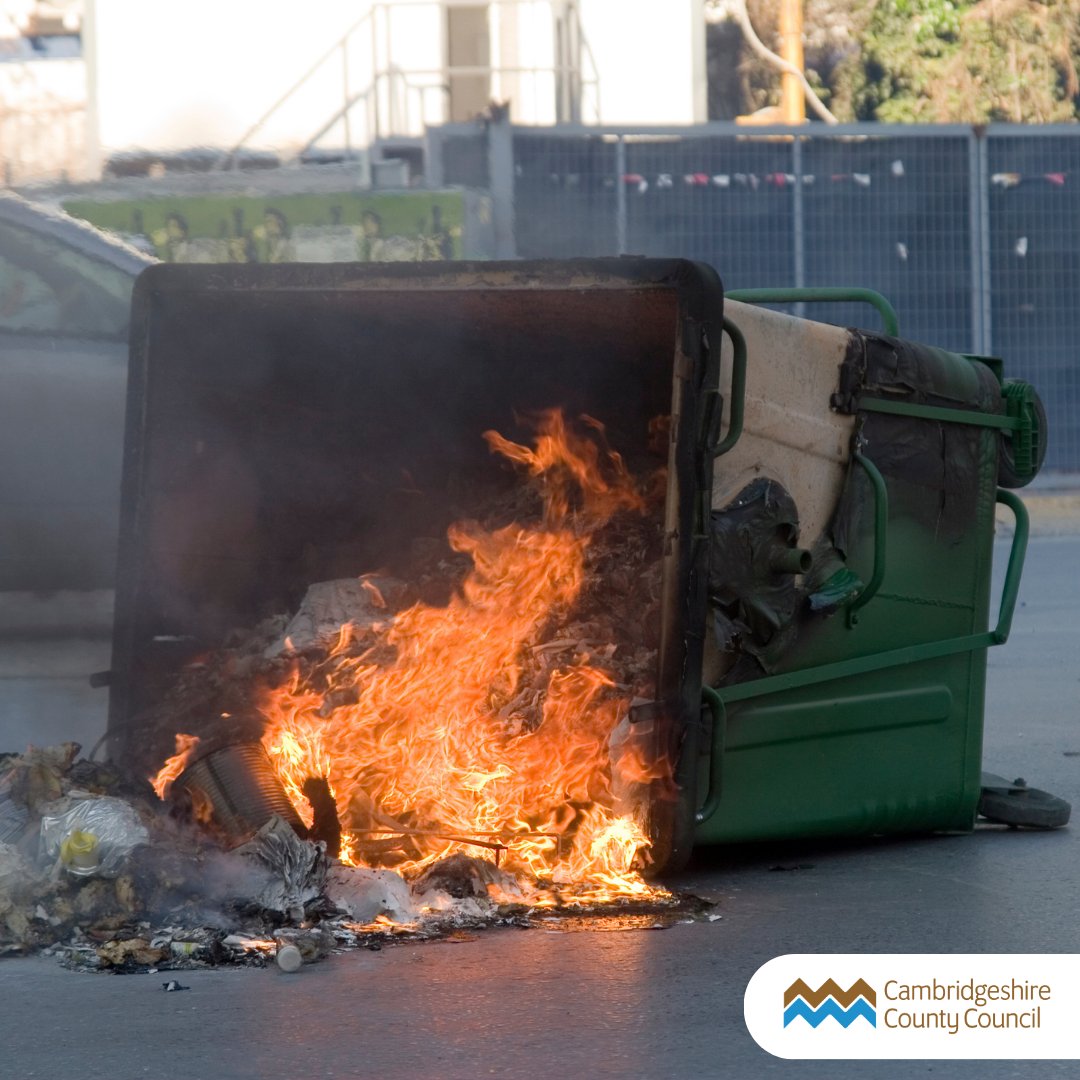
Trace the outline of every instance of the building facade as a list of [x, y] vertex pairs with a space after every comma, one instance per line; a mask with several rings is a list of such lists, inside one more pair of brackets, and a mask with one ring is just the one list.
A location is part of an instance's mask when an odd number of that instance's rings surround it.
[[514, 124], [693, 123], [706, 119], [705, 30], [704, 0], [375, 0], [362, 5], [335, 0], [242, 0], [147, 4], [144, 0], [88, 0], [86, 37], [92, 119], [102, 154], [139, 149], [171, 150], [196, 146], [272, 150], [287, 159], [305, 152], [356, 150], [381, 140], [419, 138], [427, 126], [472, 119], [495, 103], [506, 104]]

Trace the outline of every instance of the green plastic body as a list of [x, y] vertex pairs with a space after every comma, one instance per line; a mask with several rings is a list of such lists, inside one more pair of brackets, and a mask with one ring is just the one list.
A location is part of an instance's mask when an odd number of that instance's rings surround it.
[[[800, 639], [779, 670], [758, 680], [705, 692], [703, 752], [699, 763], [696, 844], [708, 844], [790, 838], [972, 829], [980, 790], [986, 650], [1008, 636], [1026, 546], [1027, 524], [1022, 503], [997, 487], [997, 430], [989, 423], [979, 435], [978, 487], [973, 517], [960, 540], [944, 545], [929, 521], [927, 501], [937, 494], [892, 477], [884, 482], [871, 463], [867, 475], [874, 491], [873, 513], [865, 514], [849, 564], [868, 585], [847, 611], [817, 624]], [[1016, 518], [1014, 544], [995, 627], [989, 630], [991, 571], [995, 502], [1005, 502]], [[972, 363], [956, 355], [957, 366]]]

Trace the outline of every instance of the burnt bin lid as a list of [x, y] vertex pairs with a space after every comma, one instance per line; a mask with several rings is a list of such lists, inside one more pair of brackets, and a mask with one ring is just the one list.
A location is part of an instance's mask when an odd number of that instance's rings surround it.
[[[218, 645], [231, 628], [251, 626], [265, 615], [294, 610], [305, 588], [346, 552], [354, 573], [386, 565], [417, 536], [441, 536], [460, 513], [470, 478], [491, 472], [491, 457], [481, 435], [488, 428], [528, 442], [524, 416], [551, 407], [596, 417], [631, 468], [646, 466], [648, 420], [673, 416], [658, 680], [667, 720], [658, 726], [659, 752], [674, 753], [688, 727], [696, 731], [700, 692], [700, 629], [704, 623], [701, 558], [693, 540], [698, 487], [711, 484], [710, 460], [701, 450], [703, 418], [700, 393], [710, 341], [718, 355], [724, 296], [711, 267], [679, 260], [622, 258], [547, 262], [398, 264], [158, 265], [140, 275], [134, 293], [110, 712], [110, 750], [121, 759], [139, 738], [138, 719], [192, 655]], [[659, 864], [681, 861], [689, 851], [690, 823], [662, 826], [665, 843], [654, 850]]]

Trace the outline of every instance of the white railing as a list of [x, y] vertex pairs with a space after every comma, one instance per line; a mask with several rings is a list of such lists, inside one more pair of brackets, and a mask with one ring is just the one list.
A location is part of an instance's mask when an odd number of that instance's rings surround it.
[[[265, 132], [279, 114], [319, 80], [324, 87], [328, 77], [340, 79], [340, 100], [292, 157], [299, 160], [335, 130], [346, 155], [388, 138], [421, 136], [427, 127], [443, 124], [452, 118], [452, 88], [455, 78], [484, 78], [492, 99], [509, 97], [516, 122], [530, 115], [538, 122], [600, 122], [599, 80], [593, 55], [582, 33], [577, 5], [573, 0], [557, 7], [563, 18], [561, 39], [556, 30], [556, 0], [492, 0], [486, 6], [490, 23], [501, 23], [505, 9], [539, 12], [550, 27], [551, 62], [542, 64], [496, 63], [485, 65], [431, 65], [431, 40], [442, 41], [447, 7], [443, 0], [386, 1], [372, 4], [245, 132], [231, 149], [222, 155], [217, 168], [234, 168], [240, 151]], [[414, 27], [424, 23], [428, 32], [418, 38]], [[400, 22], [407, 16], [412, 33], [405, 33]], [[514, 42], [514, 53], [527, 46], [525, 41]], [[325, 96], [318, 99], [325, 109]]]

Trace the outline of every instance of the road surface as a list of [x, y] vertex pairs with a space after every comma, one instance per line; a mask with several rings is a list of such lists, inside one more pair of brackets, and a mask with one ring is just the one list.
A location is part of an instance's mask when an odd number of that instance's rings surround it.
[[[1080, 1065], [1066, 1062], [789, 1062], [773, 1058], [753, 1044], [742, 1022], [742, 996], [749, 977], [767, 959], [788, 952], [1080, 952], [1080, 827], [1044, 835], [982, 828], [973, 835], [822, 845], [790, 845], [703, 853], [678, 885], [718, 900], [718, 922], [619, 932], [491, 931], [463, 943], [402, 946], [338, 956], [289, 977], [273, 969], [183, 972], [187, 993], [162, 993], [162, 977], [69, 974], [48, 957], [0, 961], [0, 1079], [309, 1080], [325, 1078], [563, 1078], [772, 1077], [831, 1080], [931, 1076], [979, 1079], [1077, 1076]], [[1080, 801], [1080, 661], [1080, 534], [1034, 537], [1011, 642], [991, 651], [984, 763], [991, 770]], [[104, 698], [83, 688], [77, 673], [107, 664], [107, 646], [87, 636], [74, 640], [13, 643], [0, 653], [5, 733], [37, 726], [51, 737], [76, 728], [87, 739], [103, 724]]]

